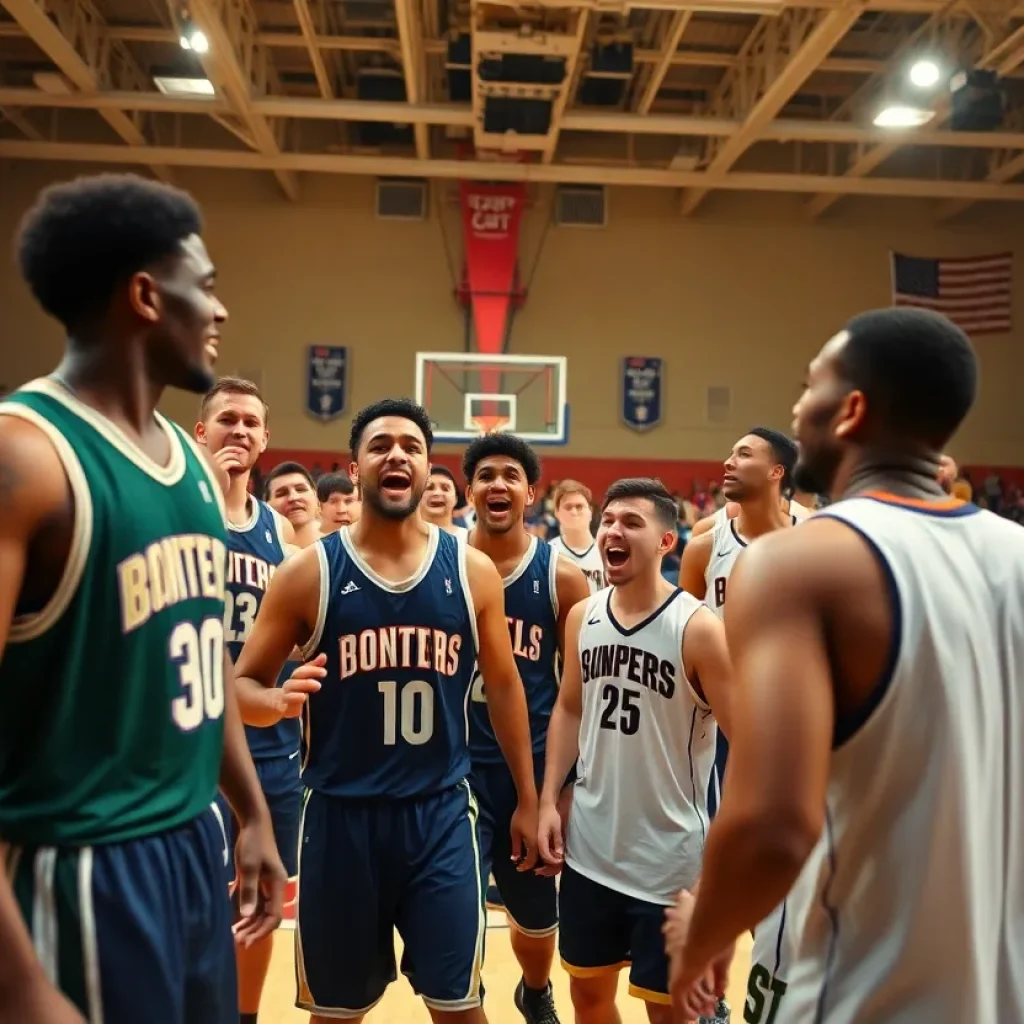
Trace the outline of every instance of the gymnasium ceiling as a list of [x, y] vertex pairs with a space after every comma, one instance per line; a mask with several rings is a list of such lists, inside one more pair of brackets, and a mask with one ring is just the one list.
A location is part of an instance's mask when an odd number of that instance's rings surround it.
[[[809, 215], [818, 216], [850, 194], [933, 198], [941, 220], [982, 200], [1024, 200], [1024, 5], [1015, 0], [796, 0], [643, 0], [532, 0], [516, 7], [476, 0], [0, 0], [0, 158], [133, 165], [173, 181], [178, 167], [242, 168], [272, 173], [286, 196], [297, 200], [303, 172], [426, 178], [474, 178], [680, 188], [682, 214], [695, 213], [709, 192], [727, 190], [802, 193]], [[909, 60], [936, 55], [945, 69], [994, 70], [1003, 80], [1008, 112], [993, 131], [952, 131], [947, 81], [916, 102], [934, 112], [924, 127], [894, 132], [872, 124], [878, 109], [903, 89]], [[156, 79], [204, 79], [213, 95], [161, 92]], [[204, 53], [183, 49], [179, 38], [199, 29], [209, 45]], [[534, 118], [529, 136], [507, 131]], [[528, 65], [527, 82], [508, 80]]]

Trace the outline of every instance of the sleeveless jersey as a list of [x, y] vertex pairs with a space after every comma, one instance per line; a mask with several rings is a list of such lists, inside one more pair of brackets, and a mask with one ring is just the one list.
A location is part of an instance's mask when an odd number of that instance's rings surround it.
[[606, 585], [603, 561], [596, 545], [596, 541], [592, 540], [588, 548], [582, 551], [575, 551], [568, 546], [560, 535], [549, 542], [551, 547], [559, 554], [569, 559], [580, 568], [587, 580], [592, 594], [604, 589]]
[[803, 929], [780, 1022], [820, 1020], [841, 1024], [898, 1020], [902, 1024], [985, 1024], [1024, 1020], [1024, 686], [1020, 662], [1024, 641], [1024, 531], [1016, 524], [954, 500], [929, 506], [876, 495], [843, 500], [816, 514], [844, 521], [866, 540], [885, 572], [894, 609], [893, 656], [864, 723], [838, 723], [827, 793], [826, 826], [812, 880], [802, 912]]
[[477, 649], [476, 619], [466, 570], [466, 545], [431, 524], [427, 552], [418, 573], [398, 584], [382, 579], [357, 553], [346, 528], [316, 544], [320, 567], [320, 608], [317, 628], [303, 651], [304, 660], [325, 653], [327, 674], [320, 690], [307, 700], [303, 780], [307, 788], [331, 796], [364, 799], [400, 799], [430, 795], [459, 783], [469, 772], [468, 705]]
[[118, 842], [176, 828], [207, 809], [216, 794], [223, 749], [226, 527], [220, 490], [201, 453], [180, 429], [156, 413], [172, 454], [166, 466], [158, 466], [110, 422], [51, 379], [34, 380], [0, 404], [0, 413], [29, 421], [48, 437], [63, 464], [75, 510], [69, 559], [54, 595], [42, 609], [23, 609], [12, 625], [0, 668], [0, 836], [9, 843], [73, 846]]
[[[250, 633], [267, 587], [277, 567], [285, 559], [285, 544], [281, 531], [281, 519], [270, 506], [253, 498], [251, 515], [246, 524], [238, 526], [228, 522], [228, 557], [225, 632], [228, 649], [233, 661], [237, 661], [243, 645]], [[267, 727], [244, 726], [251, 755], [258, 760], [295, 754], [299, 750], [301, 726], [298, 719], [284, 719], [275, 725]], [[278, 684], [289, 678], [296, 663], [287, 662], [281, 674]]]
[[702, 605], [690, 595], [677, 589], [644, 621], [627, 630], [616, 621], [610, 603], [614, 587], [589, 598], [578, 639], [584, 698], [575, 789], [565, 860], [576, 870], [599, 884], [642, 900], [670, 906], [680, 889], [691, 887], [699, 875], [708, 823], [707, 794], [718, 729], [708, 706], [693, 690], [685, 674], [681, 651], [685, 626]]
[[[544, 755], [548, 723], [557, 698], [559, 685], [556, 664], [558, 649], [557, 554], [551, 546], [531, 537], [528, 550], [515, 570], [503, 580], [506, 613], [517, 667], [525, 688], [534, 756]], [[477, 670], [473, 686], [470, 710], [470, 751], [474, 765], [499, 764], [505, 760], [493, 730], [487, 708], [485, 682]]]

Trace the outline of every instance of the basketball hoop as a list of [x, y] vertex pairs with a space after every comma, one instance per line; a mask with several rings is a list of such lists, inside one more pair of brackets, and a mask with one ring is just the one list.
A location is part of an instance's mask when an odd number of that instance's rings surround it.
[[501, 431], [509, 423], [509, 418], [505, 416], [495, 415], [479, 415], [472, 417], [472, 421], [479, 430], [481, 435], [485, 435]]

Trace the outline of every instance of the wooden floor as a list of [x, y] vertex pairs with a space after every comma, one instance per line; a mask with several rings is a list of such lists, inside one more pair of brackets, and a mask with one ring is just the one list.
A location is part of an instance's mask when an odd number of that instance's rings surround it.
[[[522, 1024], [522, 1018], [512, 1003], [513, 991], [520, 978], [520, 972], [510, 947], [507, 928], [501, 925], [503, 916], [490, 912], [484, 980], [487, 992], [486, 1005], [489, 1024]], [[276, 933], [274, 956], [264, 994], [259, 1024], [306, 1024], [308, 1015], [294, 1007], [293, 934], [290, 930]], [[400, 977], [389, 989], [379, 1006], [369, 1014], [367, 1021], [373, 1024], [407, 1024], [430, 1021], [427, 1012], [404, 978]], [[739, 947], [731, 976], [728, 998], [733, 1008], [733, 1021], [741, 1021], [751, 947], [749, 936]], [[642, 1003], [627, 994], [627, 972], [620, 975], [620, 1007], [624, 1024], [640, 1024], [647, 1020]], [[553, 981], [556, 1001], [563, 1024], [571, 1024], [573, 1020], [567, 978], [556, 959]]]

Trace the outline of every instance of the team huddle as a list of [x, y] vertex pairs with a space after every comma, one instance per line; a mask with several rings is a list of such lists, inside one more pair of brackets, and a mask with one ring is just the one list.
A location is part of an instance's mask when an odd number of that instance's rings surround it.
[[[485, 888], [494, 876], [522, 974], [513, 999], [527, 1024], [558, 1024], [550, 976], [556, 948], [567, 974], [576, 1024], [614, 1024], [620, 970], [653, 1024], [727, 1019], [724, 995], [738, 935], [755, 933], [743, 1018], [751, 1022], [983, 1024], [1024, 1020], [1024, 703], [1015, 657], [1024, 647], [1024, 537], [1016, 525], [946, 496], [938, 482], [939, 454], [974, 402], [978, 370], [969, 340], [945, 318], [907, 309], [858, 315], [815, 356], [793, 416], [796, 441], [762, 428], [741, 437], [724, 465], [729, 508], [685, 549], [678, 588], [660, 570], [676, 539], [677, 506], [658, 480], [616, 481], [601, 502], [594, 569], [581, 530], [561, 549], [528, 534], [523, 520], [542, 472], [535, 451], [511, 433], [483, 435], [465, 449], [462, 469], [475, 523], [469, 532], [450, 526], [450, 508], [431, 470], [432, 423], [421, 406], [389, 397], [355, 414], [348, 445], [362, 513], [332, 531], [287, 518], [248, 492], [249, 475], [268, 442], [268, 409], [253, 384], [212, 375], [224, 320], [196, 206], [177, 190], [129, 176], [100, 176], [47, 190], [23, 222], [18, 251], [23, 275], [42, 306], [67, 329], [62, 365], [0, 402], [0, 838], [6, 871], [0, 889], [0, 1024], [254, 1024], [283, 904], [295, 900], [296, 1003], [314, 1022], [363, 1019], [396, 978], [395, 931], [403, 938], [401, 969], [435, 1020], [484, 1024]], [[205, 395], [193, 437], [155, 411], [166, 386]], [[793, 488], [834, 500], [809, 518], [790, 497]]]

